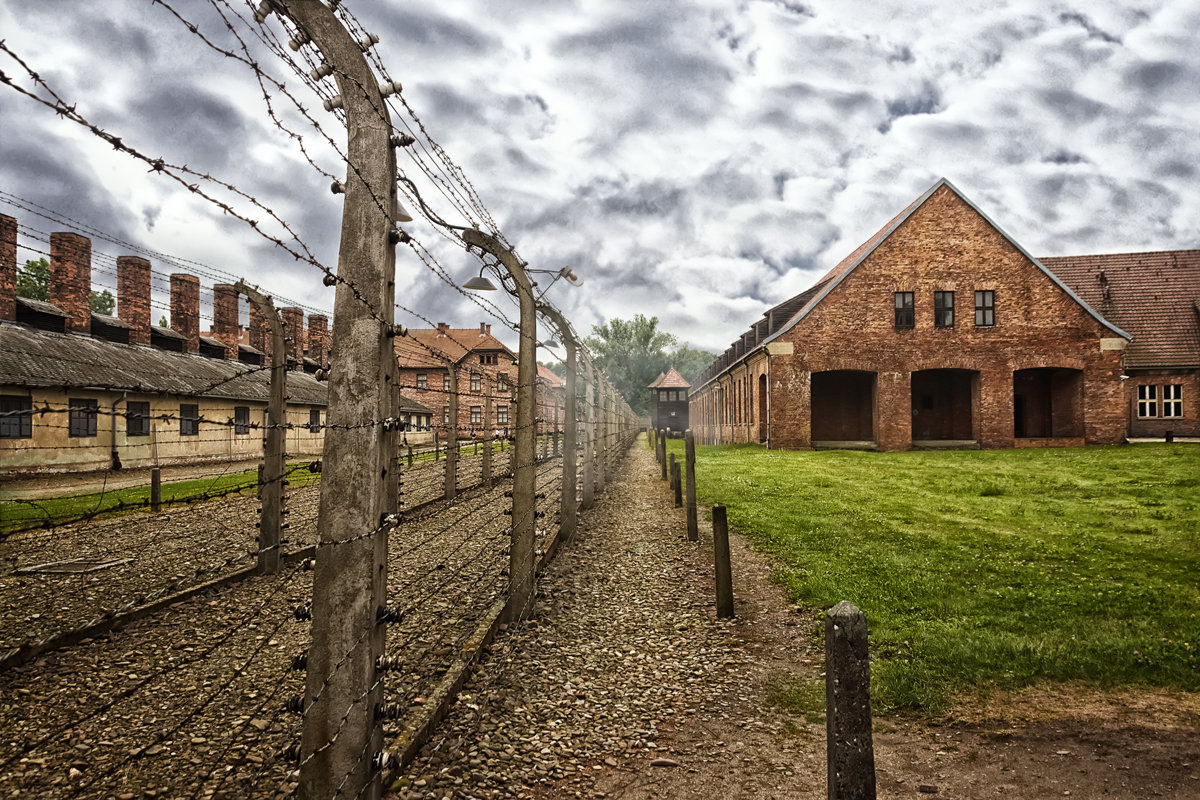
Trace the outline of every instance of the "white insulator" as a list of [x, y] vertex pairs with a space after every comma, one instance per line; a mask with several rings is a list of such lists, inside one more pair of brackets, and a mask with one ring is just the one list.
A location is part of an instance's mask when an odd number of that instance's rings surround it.
[[339, 95], [328, 99], [324, 100], [323, 105], [326, 111], [330, 111], [344, 107], [343, 106], [343, 98]]
[[395, 221], [401, 223], [412, 222], [413, 218], [406, 208], [397, 199], [396, 204], [396, 210]]
[[272, 9], [270, 0], [262, 0], [259, 5], [253, 16], [256, 23], [263, 24], [271, 12]]
[[379, 43], [380, 39], [378, 35], [372, 33], [359, 40], [358, 43], [360, 47], [363, 51], [369, 50], [373, 45]]
[[402, 91], [402, 84], [398, 81], [393, 81], [389, 82], [381, 82], [378, 87], [381, 94], [385, 98]]
[[332, 74], [333, 70], [332, 66], [327, 63], [322, 63], [317, 67], [310, 71], [310, 77], [315, 81], [320, 80]]
[[309, 43], [311, 39], [307, 33], [301, 30], [297, 32], [296, 36], [289, 41], [289, 47], [294, 51], [298, 51], [305, 44]]

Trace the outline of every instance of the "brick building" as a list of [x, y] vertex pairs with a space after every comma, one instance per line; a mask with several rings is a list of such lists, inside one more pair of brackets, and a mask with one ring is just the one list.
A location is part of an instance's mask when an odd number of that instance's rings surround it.
[[886, 450], [938, 447], [1002, 447], [1121, 442], [1125, 435], [1125, 404], [1121, 376], [1129, 334], [1100, 315], [943, 178], [805, 292], [769, 310], [706, 370], [691, 397], [693, 430], [705, 442], [758, 441], [772, 448], [847, 447]]
[[565, 381], [547, 367], [539, 363], [537, 367], [537, 384], [535, 392], [537, 407], [537, 429], [539, 434], [547, 434], [562, 430], [564, 425], [565, 399]]
[[1162, 437], [1167, 433], [1183, 436], [1200, 436], [1200, 250], [1187, 250], [1045, 258], [1040, 260], [1090, 305], [1133, 336], [1124, 358], [1126, 426], [1130, 437]]
[[662, 374], [648, 386], [651, 395], [650, 412], [650, 424], [657, 430], [664, 430], [677, 434], [689, 428], [689, 412], [688, 391], [691, 385], [673, 368], [669, 368], [667, 372]]

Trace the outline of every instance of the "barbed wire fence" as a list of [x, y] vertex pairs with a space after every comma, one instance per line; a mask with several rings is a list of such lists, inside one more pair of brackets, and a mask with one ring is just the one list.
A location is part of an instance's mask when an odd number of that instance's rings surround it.
[[[302, 784], [309, 797], [378, 797], [384, 776], [411, 757], [466, 671], [501, 624], [520, 625], [534, 613], [537, 568], [559, 544], [566, 479], [587, 508], [636, 435], [637, 421], [580, 344], [574, 411], [538, 419], [531, 369], [536, 360], [536, 321], [510, 319], [504, 308], [463, 292], [429, 249], [396, 223], [400, 193], [446, 241], [465, 247], [457, 232], [485, 226], [502, 249], [464, 248], [504, 281], [509, 260], [523, 266], [466, 176], [427, 131], [372, 49], [372, 38], [343, 3], [273, 0], [242, 10], [223, 0], [211, 0], [238, 44], [224, 49], [162, 0], [155, 0], [212, 47], [252, 69], [275, 125], [297, 143], [306, 160], [347, 195], [344, 235], [353, 224], [370, 251], [357, 262], [382, 267], [375, 275], [355, 272], [344, 249], [336, 270], [320, 263], [286, 220], [233, 183], [147, 155], [95, 125], [44, 82], [8, 45], [0, 45], [34, 85], [28, 89], [0, 72], [0, 81], [213, 203], [295, 258], [319, 269], [336, 292], [327, 418], [321, 422], [324, 456], [188, 496], [189, 502], [158, 513], [135, 510], [139, 500], [117, 502], [118, 518], [89, 509], [64, 522], [47, 513], [3, 536], [0, 551], [15, 566], [37, 553], [79, 554], [78, 532], [91, 538], [95, 558], [128, 563], [128, 571], [52, 578], [48, 591], [79, 601], [73, 614], [50, 610], [44, 638], [14, 645], [26, 655], [0, 671], [4, 695], [21, 701], [0, 706], [9, 735], [0, 747], [0, 788], [47, 795], [98, 797], [127, 792], [193, 796], [289, 796]], [[426, 269], [522, 336], [516, 391], [526, 411], [510, 427], [513, 444], [467, 432], [469, 453], [454, 443], [454, 459], [408, 457], [395, 404], [401, 390], [393, 343], [406, 332], [393, 321], [395, 309], [432, 321], [394, 301], [394, 248], [404, 244]], [[376, 126], [384, 144], [366, 156], [338, 146], [301, 102], [250, 55], [251, 38], [282, 59], [345, 124]], [[261, 513], [248, 490], [302, 475], [312, 476], [314, 485], [289, 491], [287, 533], [274, 545], [285, 555], [277, 573], [252, 577], [248, 563], [264, 549], [253, 524]], [[305, 421], [242, 422], [232, 405], [206, 408], [204, 415], [159, 414], [163, 424], [195, 423], [201, 440], [224, 440], [244, 427], [263, 433], [304, 431]], [[272, 96], [285, 98], [343, 158], [339, 170], [325, 169], [276, 110]], [[414, 183], [395, 167], [394, 154], [403, 151], [467, 225], [450, 224], [426, 206]], [[71, 426], [71, 404], [46, 401], [10, 414], [52, 432]], [[94, 623], [170, 599], [169, 613], [138, 620], [130, 614], [123, 634]], [[323, 36], [347, 38], [366, 59], [353, 69], [330, 55]], [[203, 582], [166, 574], [181, 565], [201, 576], [241, 577], [186, 597], [178, 589]], [[461, 394], [492, 404], [513, 394], [492, 389], [464, 393], [456, 381], [444, 393], [455, 404]], [[513, 557], [519, 528], [532, 531], [528, 568]], [[16, 578], [13, 570], [9, 606], [28, 594], [33, 578]], [[115, 407], [95, 410], [115, 430], [130, 414]], [[560, 451], [557, 442], [568, 424], [579, 427], [575, 444]], [[236, 461], [203, 473], [214, 481], [229, 477]], [[227, 381], [278, 368], [241, 366]], [[266, 232], [251, 214], [264, 214], [285, 232]], [[293, 57], [268, 22], [281, 20]], [[528, 476], [533, 495], [521, 504], [521, 475]], [[446, 429], [452, 444], [461, 431], [456, 414]], [[366, 403], [347, 400], [365, 385], [371, 394]], [[321, 83], [330, 75], [338, 80], [339, 95]], [[135, 573], [149, 578], [150, 589], [136, 588]], [[518, 284], [507, 293], [533, 302]]]

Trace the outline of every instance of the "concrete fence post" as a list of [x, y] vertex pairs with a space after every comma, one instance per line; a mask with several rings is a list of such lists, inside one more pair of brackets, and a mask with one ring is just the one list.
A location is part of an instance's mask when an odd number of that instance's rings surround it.
[[584, 447], [582, 477], [582, 486], [581, 509], [585, 510], [591, 508], [594, 502], [595, 480], [595, 405], [596, 371], [594, 364], [588, 360], [582, 367], [582, 375], [584, 379]]
[[829, 800], [876, 800], [876, 789], [869, 691], [870, 685], [867, 620], [864, 613], [850, 602], [842, 601], [827, 612], [825, 627], [826, 649], [827, 741], [827, 783]]
[[674, 458], [674, 454], [672, 454], [672, 462], [671, 466], [672, 474], [672, 486], [674, 493], [674, 505], [677, 509], [683, 506], [681, 463]]
[[[151, 483], [150, 504], [152, 512], [157, 512], [161, 511], [161, 469], [158, 467], [153, 467], [151, 473]], [[259, 467], [259, 489], [261, 497], [261, 464]]]
[[691, 541], [698, 541], [698, 514], [696, 492], [695, 467], [696, 460], [695, 455], [695, 440], [692, 432], [689, 428], [685, 433], [685, 473], [686, 487], [685, 491], [687, 526], [687, 539]]
[[718, 618], [733, 618], [734, 612], [730, 552], [726, 508], [722, 505], [714, 505], [712, 509], [713, 522], [714, 566], [717, 614]]
[[481, 483], [486, 484], [490, 482], [492, 474], [492, 459], [495, 442], [494, 436], [487, 436], [487, 429], [492, 426], [492, 394], [485, 390], [484, 404], [484, 429], [485, 444], [481, 467]]

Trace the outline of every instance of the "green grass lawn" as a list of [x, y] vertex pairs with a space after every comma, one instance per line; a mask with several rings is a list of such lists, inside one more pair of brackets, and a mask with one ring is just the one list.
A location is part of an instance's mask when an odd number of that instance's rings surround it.
[[[1181, 444], [1057, 449], [889, 453], [764, 451], [756, 446], [698, 447], [698, 494], [704, 502], [726, 504], [730, 523], [773, 559], [776, 576], [795, 602], [823, 609], [847, 598], [868, 615], [873, 659], [873, 696], [879, 710], [912, 708], [935, 712], [949, 707], [957, 693], [1019, 687], [1045, 680], [1082, 680], [1104, 687], [1138, 684], [1200, 690], [1200, 446]], [[669, 449], [682, 455], [682, 443], [672, 440]]]
[[[0, 532], [49, 523], [58, 524], [94, 515], [102, 516], [149, 508], [150, 486], [146, 485], [97, 493], [39, 499], [30, 501], [0, 501]], [[257, 470], [249, 470], [206, 478], [161, 484], [161, 498], [164, 506], [188, 502], [238, 491], [255, 492], [257, 487]], [[311, 473], [304, 467], [308, 462], [289, 465], [289, 488], [296, 488], [319, 480], [319, 474]]]

